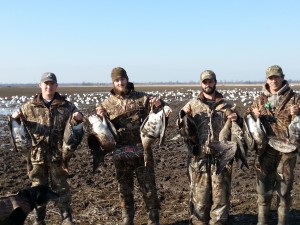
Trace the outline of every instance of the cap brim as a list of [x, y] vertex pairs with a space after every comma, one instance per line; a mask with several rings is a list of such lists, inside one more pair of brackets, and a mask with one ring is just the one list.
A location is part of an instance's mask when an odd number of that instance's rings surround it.
[[273, 73], [271, 74], [270, 74], [266, 77], [277, 76], [282, 76], [284, 74], [278, 73]]
[[54, 83], [58, 83], [54, 80], [50, 79], [44, 79], [46, 80], [41, 80], [41, 83], [49, 82], [49, 81]]
[[212, 78], [205, 78], [200, 81], [202, 82], [206, 80], [216, 80]]

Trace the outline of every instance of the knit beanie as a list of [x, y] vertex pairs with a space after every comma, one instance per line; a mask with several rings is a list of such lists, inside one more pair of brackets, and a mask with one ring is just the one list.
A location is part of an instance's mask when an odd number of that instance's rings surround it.
[[128, 79], [127, 72], [121, 67], [117, 67], [113, 69], [111, 73], [112, 82], [113, 82], [118, 78], [127, 78], [128, 81]]

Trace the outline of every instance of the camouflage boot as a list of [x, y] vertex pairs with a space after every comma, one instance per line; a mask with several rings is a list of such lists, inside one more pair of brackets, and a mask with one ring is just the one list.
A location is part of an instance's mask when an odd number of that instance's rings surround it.
[[269, 215], [270, 207], [268, 206], [258, 206], [258, 221], [257, 225], [268, 225]]
[[134, 210], [132, 209], [122, 209], [122, 216], [123, 222], [122, 220], [122, 225], [134, 225]]
[[149, 212], [149, 217], [147, 225], [160, 225], [159, 220], [159, 210], [157, 209], [151, 209]]
[[45, 221], [46, 213], [46, 206], [38, 206], [35, 210], [35, 220], [33, 224], [34, 225], [46, 225]]
[[73, 224], [72, 218], [71, 209], [67, 208], [69, 209], [60, 210], [61, 216], [62, 217], [62, 221], [61, 225], [74, 225], [74, 222]]

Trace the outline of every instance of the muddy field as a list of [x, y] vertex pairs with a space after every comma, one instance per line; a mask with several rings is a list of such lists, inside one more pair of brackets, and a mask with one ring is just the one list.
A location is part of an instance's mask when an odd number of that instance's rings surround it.
[[[166, 141], [160, 149], [157, 144], [153, 145], [158, 193], [161, 204], [160, 216], [162, 225], [188, 225], [188, 210], [189, 188], [186, 163], [187, 151], [185, 146], [181, 139], [174, 141], [167, 141], [177, 135], [175, 119], [179, 110], [197, 91], [198, 86], [192, 86], [152, 87], [139, 87], [135, 89], [159, 94], [168, 101], [173, 110], [166, 136]], [[104, 163], [94, 175], [92, 171], [92, 157], [84, 139], [81, 145], [76, 152], [76, 156], [71, 160], [70, 165], [69, 181], [73, 195], [72, 204], [76, 224], [87, 225], [119, 225], [121, 218], [114, 167], [111, 154], [107, 156]], [[22, 152], [13, 152], [8, 140], [8, 131], [5, 112], [8, 113], [21, 103], [15, 101], [8, 103], [13, 95], [30, 96], [39, 91], [37, 88], [31, 87], [27, 88], [15, 87], [1, 87], [0, 92], [2, 115], [0, 115], [0, 195], [16, 192], [21, 189], [30, 185], [26, 173], [26, 164]], [[255, 180], [255, 174], [253, 169], [254, 153], [249, 151], [248, 158], [250, 169], [242, 170], [234, 162], [230, 218], [230, 225], [251, 225], [257, 223]], [[293, 193], [293, 203], [290, 215], [290, 220], [293, 225], [300, 224], [300, 162], [298, 158], [295, 174], [295, 180]], [[77, 93], [83, 96], [86, 92], [90, 97], [95, 92], [100, 92], [102, 97], [109, 88], [91, 87], [60, 87], [59, 92], [69, 94]], [[136, 186], [135, 194], [136, 206], [135, 224], [139, 225], [146, 224], [147, 216], [141, 194]], [[245, 93], [260, 90], [260, 86], [245, 86], [241, 87], [233, 86], [219, 86], [220, 90], [224, 90], [225, 95], [241, 95]], [[59, 225], [60, 217], [58, 211], [54, 204], [50, 203], [48, 209], [46, 223], [52, 225]], [[78, 107], [87, 115], [95, 113], [95, 101], [80, 101], [74, 98], [78, 103]], [[228, 100], [236, 104], [241, 115], [244, 111], [251, 99], [245, 101], [231, 96]], [[275, 210], [271, 215], [271, 224], [277, 224]], [[29, 214], [26, 224], [32, 224], [33, 214]], [[275, 205], [276, 200], [274, 195], [273, 210], [277, 209]], [[238, 88], [243, 91], [230, 92]], [[299, 85], [294, 88], [300, 90]]]

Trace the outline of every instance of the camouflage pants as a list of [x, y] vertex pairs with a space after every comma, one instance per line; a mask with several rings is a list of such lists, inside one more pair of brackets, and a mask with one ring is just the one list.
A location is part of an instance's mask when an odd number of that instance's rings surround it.
[[275, 150], [268, 145], [267, 148], [262, 156], [259, 158], [256, 172], [257, 176], [258, 210], [258, 216], [259, 224], [268, 224], [268, 216], [271, 204], [272, 199], [273, 191], [276, 191], [277, 196], [278, 212], [278, 224], [286, 224], [287, 217], [291, 204], [291, 192], [294, 179], [294, 170], [296, 163], [297, 151], [290, 153], [281, 153]]
[[145, 203], [148, 210], [154, 209], [158, 209], [160, 207], [158, 198], [157, 193], [155, 178], [155, 173], [153, 165], [145, 167], [144, 165], [144, 161], [143, 157], [136, 157], [138, 158], [126, 159], [115, 159], [116, 176], [118, 183], [119, 196], [122, 209], [125, 209], [134, 212], [134, 198], [133, 194], [134, 188], [134, 175], [135, 173]]
[[60, 197], [57, 203], [59, 208], [63, 211], [68, 210], [66, 209], [70, 210], [71, 197], [69, 185], [67, 181], [67, 172], [63, 169], [62, 164], [61, 162], [53, 162], [50, 164], [33, 164], [33, 168], [32, 169], [29, 173], [29, 177], [32, 183], [32, 186], [43, 185], [47, 185], [49, 186], [56, 192], [60, 195]]
[[[216, 175], [216, 166], [212, 163], [210, 167], [207, 167], [205, 162], [203, 163], [203, 159], [199, 161], [191, 159], [189, 166], [190, 188], [190, 220], [191, 224], [196, 225], [217, 225], [226, 224], [228, 219], [230, 206], [231, 180], [232, 173], [231, 166], [227, 166], [220, 174]], [[198, 166], [201, 164], [203, 166]]]

